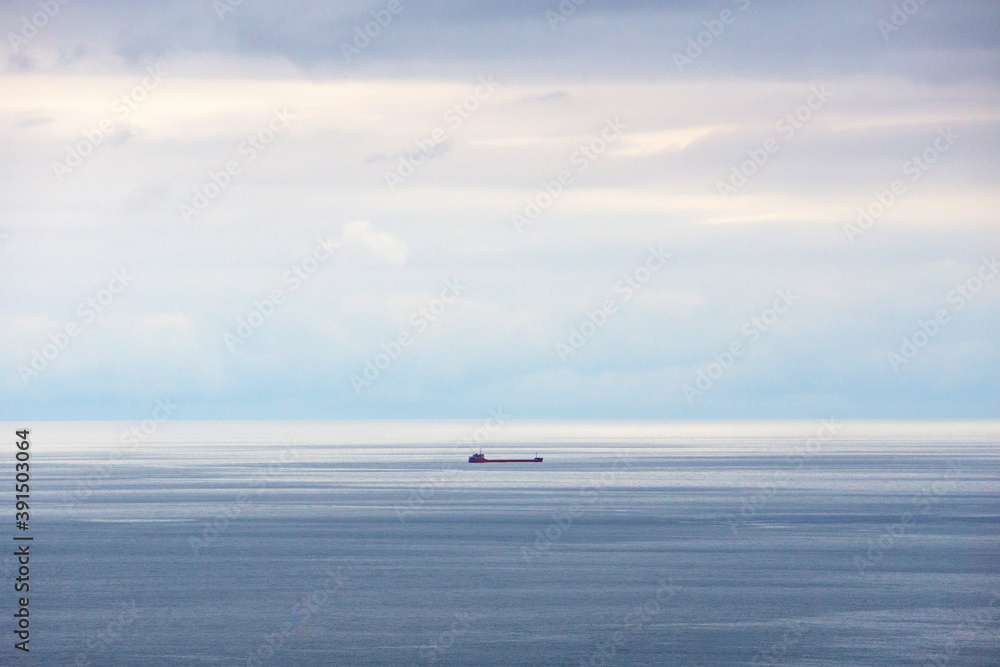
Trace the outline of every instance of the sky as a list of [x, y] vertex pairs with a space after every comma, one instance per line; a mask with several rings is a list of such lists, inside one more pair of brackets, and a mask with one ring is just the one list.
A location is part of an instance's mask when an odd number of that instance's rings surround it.
[[180, 419], [268, 419], [485, 418], [491, 409], [524, 419], [947, 419], [1000, 417], [1000, 240], [998, 182], [1000, 171], [1000, 5], [990, 1], [706, 2], [276, 2], [227, 0], [153, 3], [0, 0], [0, 420], [143, 419], [167, 399]]

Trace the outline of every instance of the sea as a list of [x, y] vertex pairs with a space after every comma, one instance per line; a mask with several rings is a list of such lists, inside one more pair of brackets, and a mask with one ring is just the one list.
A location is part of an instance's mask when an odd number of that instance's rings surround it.
[[[4, 582], [2, 665], [634, 665], [973, 665], [1000, 666], [1000, 421], [888, 422], [823, 420], [779, 422], [595, 422], [514, 420], [495, 410], [479, 420], [302, 422], [174, 421], [1, 423], [7, 444], [2, 450], [8, 547], [0, 558]], [[20, 529], [15, 522], [16, 430], [28, 429], [29, 518]], [[488, 458], [544, 458], [542, 463], [468, 464], [468, 455], [481, 449]], [[25, 543], [30, 545], [28, 592], [15, 592]], [[25, 612], [28, 616], [28, 652], [15, 648]]]

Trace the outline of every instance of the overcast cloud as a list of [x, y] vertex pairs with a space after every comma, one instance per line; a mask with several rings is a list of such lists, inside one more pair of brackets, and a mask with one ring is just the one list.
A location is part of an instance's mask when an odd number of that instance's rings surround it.
[[499, 405], [514, 417], [642, 418], [861, 417], [997, 417], [1000, 413], [1000, 236], [997, 219], [1000, 134], [1000, 6], [993, 2], [678, 2], [481, 2], [267, 3], [250, 0], [147, 3], [0, 2], [0, 419], [131, 419], [167, 396], [190, 418], [480, 417]]

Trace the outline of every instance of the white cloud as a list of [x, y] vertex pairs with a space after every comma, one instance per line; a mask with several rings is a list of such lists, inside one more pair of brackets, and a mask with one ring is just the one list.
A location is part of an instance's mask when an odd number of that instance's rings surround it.
[[341, 239], [345, 253], [355, 251], [366, 253], [377, 259], [390, 264], [404, 265], [408, 255], [408, 249], [405, 243], [388, 232], [375, 230], [370, 222], [365, 220], [356, 220], [347, 223], [342, 230]]
[[[995, 252], [1000, 86], [982, 73], [997, 56], [992, 43], [948, 47], [956, 27], [908, 24], [921, 57], [884, 45], [870, 15], [843, 8], [842, 47], [784, 54], [808, 36], [809, 11], [794, 4], [759, 8], [747, 15], [746, 40], [734, 31], [680, 78], [663, 52], [690, 32], [685, 18], [650, 4], [643, 14], [616, 13], [616, 34], [593, 32], [598, 9], [560, 32], [560, 54], [513, 23], [491, 24], [468, 5], [470, 29], [449, 34], [416, 7], [345, 76], [335, 34], [351, 32], [358, 18], [315, 6], [308, 17], [275, 5], [245, 3], [222, 27], [206, 3], [187, 2], [154, 11], [136, 6], [120, 17], [73, 4], [29, 45], [38, 70], [0, 73], [0, 130], [6, 138], [0, 161], [3, 242], [0, 248], [0, 357], [14, 382], [0, 381], [0, 407], [37, 407], [48, 394], [81, 403], [101, 395], [113, 406], [147, 390], [149, 376], [168, 388], [178, 377], [211, 417], [212, 401], [234, 406], [251, 393], [260, 405], [335, 402], [342, 416], [466, 410], [475, 413], [502, 389], [521, 415], [681, 416], [679, 387], [788, 281], [803, 287], [803, 302], [775, 337], [760, 342], [702, 405], [714, 415], [787, 403], [790, 415], [822, 393], [839, 406], [928, 404], [938, 395], [885, 374], [880, 360], [985, 252]], [[1000, 350], [1000, 334], [986, 322], [1000, 300], [992, 284], [917, 361], [921, 372], [951, 386], [974, 387], [998, 362], [979, 353], [985, 341]], [[468, 296], [407, 351], [371, 396], [417, 396], [421, 402], [355, 402], [346, 379], [371, 351], [405, 328], [408, 315], [452, 277], [469, 283]], [[72, 345], [31, 396], [23, 395], [13, 367], [76, 314], [76, 307], [118, 266], [131, 266], [138, 280], [108, 318]], [[674, 252], [672, 265], [563, 369], [551, 350], [652, 243]], [[853, 247], [842, 227], [948, 124], [962, 136]], [[774, 133], [775, 121], [805, 100], [817, 77], [836, 93], [735, 195], [721, 199], [715, 185]], [[110, 114], [114, 100], [133, 88], [154, 59], [170, 74], [121, 124], [128, 141], [105, 140], [61, 182], [51, 164]], [[617, 114], [628, 126], [621, 139], [583, 170], [525, 234], [515, 235], [509, 216], [563, 169], [577, 169], [571, 157]], [[238, 356], [221, 346], [223, 332], [276, 287], [290, 297]], [[401, 152], [412, 151], [438, 127], [446, 128], [448, 147], [391, 192], [383, 176]], [[192, 224], [181, 225], [176, 210], [233, 159], [241, 159], [239, 172]], [[342, 252], [293, 293], [283, 274], [303, 262], [318, 236], [339, 238]], [[497, 91], [456, 128], [443, 115], [474, 90], [477, 76], [496, 74]], [[289, 109], [290, 126], [249, 160], [238, 147], [264, 126], [276, 107]], [[998, 394], [967, 391], [940, 403], [935, 414], [981, 410]], [[164, 35], [190, 22], [197, 48], [157, 49]], [[230, 32], [239, 26], [263, 26], [252, 49]], [[307, 77], [294, 63], [332, 61], [324, 76]], [[88, 43], [92, 55], [61, 64], [51, 58]], [[424, 59], [398, 50], [417, 43], [441, 46]], [[305, 28], [332, 19], [319, 42]], [[976, 11], [955, 9], [943, 17], [953, 22]], [[431, 27], [435, 40], [405, 39]], [[632, 68], [628, 76], [609, 75], [608, 67]], [[869, 21], [873, 44], [856, 29]], [[932, 85], [919, 74], [939, 71]], [[764, 383], [773, 393], [757, 402]], [[487, 39], [501, 25], [503, 40]]]

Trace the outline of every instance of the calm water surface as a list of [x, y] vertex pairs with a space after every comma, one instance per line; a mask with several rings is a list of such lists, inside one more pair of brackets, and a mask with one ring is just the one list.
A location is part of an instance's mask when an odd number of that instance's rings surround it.
[[[12, 437], [16, 426], [32, 428], [31, 655], [14, 655], [10, 619], [0, 654], [1, 664], [77, 665], [746, 665], [999, 665], [1000, 653], [1000, 422], [918, 423], [800, 422], [759, 424], [543, 423], [451, 422], [277, 422], [166, 422], [136, 444], [121, 440], [139, 422], [2, 424]], [[545, 457], [542, 464], [472, 465], [465, 462], [477, 439], [492, 457]], [[4, 615], [13, 612], [13, 556], [0, 557], [5, 582]], [[13, 489], [13, 448], [4, 473]]]

